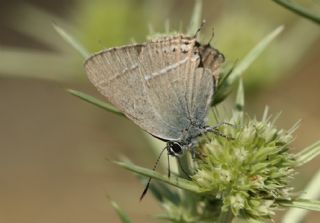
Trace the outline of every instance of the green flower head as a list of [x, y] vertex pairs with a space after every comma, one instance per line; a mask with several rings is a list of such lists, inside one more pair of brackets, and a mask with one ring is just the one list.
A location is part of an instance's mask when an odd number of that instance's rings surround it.
[[224, 134], [232, 137], [232, 139], [211, 134], [203, 138], [198, 149], [199, 154], [196, 160], [197, 166], [195, 174], [192, 176], [193, 182], [199, 186], [203, 192], [203, 200], [217, 200], [221, 202], [221, 208], [225, 211], [230, 209], [235, 216], [258, 219], [263, 218], [269, 218], [274, 214], [274, 210], [279, 207], [277, 200], [291, 200], [291, 195], [289, 192], [293, 189], [288, 185], [290, 181], [296, 173], [295, 169], [296, 163], [293, 154], [289, 153], [289, 146], [293, 138], [290, 131], [281, 130], [276, 128], [271, 120], [267, 119], [260, 121], [253, 119], [246, 118], [243, 120], [236, 120], [234, 126], [224, 126], [220, 131]]

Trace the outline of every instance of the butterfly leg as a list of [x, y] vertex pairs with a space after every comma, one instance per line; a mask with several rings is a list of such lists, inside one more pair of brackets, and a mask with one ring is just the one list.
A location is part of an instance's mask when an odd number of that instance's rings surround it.
[[225, 138], [229, 140], [234, 140], [235, 138], [228, 136], [222, 133], [217, 130], [216, 130], [212, 131], [212, 132], [217, 135]]
[[213, 126], [209, 126], [205, 128], [205, 132], [206, 131], [208, 132], [213, 131], [219, 128], [220, 127], [225, 125], [230, 126], [235, 128], [235, 125], [232, 124], [227, 122], [221, 122], [217, 123], [217, 124]]
[[195, 148], [191, 148], [191, 153], [193, 161], [196, 157], [196, 153]]
[[225, 122], [221, 122], [213, 126], [209, 126], [204, 128], [202, 134], [205, 134], [209, 132], [212, 132], [217, 135], [223, 137], [227, 139], [233, 140], [235, 138], [226, 135], [219, 131], [218, 128], [222, 126], [227, 125], [235, 128], [236, 127], [232, 124]]

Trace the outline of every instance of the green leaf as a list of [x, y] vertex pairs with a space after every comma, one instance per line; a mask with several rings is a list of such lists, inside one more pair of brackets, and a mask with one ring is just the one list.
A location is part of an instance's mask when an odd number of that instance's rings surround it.
[[239, 82], [238, 91], [237, 91], [235, 107], [235, 111], [237, 114], [237, 118], [238, 116], [240, 121], [241, 120], [243, 119], [243, 114], [245, 102], [244, 90], [242, 78], [241, 80], [240, 78]]
[[118, 115], [124, 116], [124, 114], [119, 111], [111, 105], [100, 100], [95, 98], [95, 97], [89, 95], [79, 91], [70, 89], [67, 89], [68, 92], [73, 95], [83, 100], [92, 104], [105, 110], [109, 112], [111, 112]]
[[285, 28], [282, 26], [280, 26], [273, 31], [258, 43], [245, 57], [242, 61], [238, 64], [230, 75], [228, 79], [229, 84], [231, 84], [242, 75], [242, 74], [254, 61], [267, 47], [282, 31]]
[[320, 201], [316, 200], [300, 199], [295, 199], [297, 200], [289, 201], [284, 201], [286, 200], [279, 201], [280, 204], [285, 207], [289, 207], [300, 208], [313, 211], [320, 211]]
[[111, 200], [110, 201], [112, 206], [116, 212], [120, 219], [122, 223], [131, 223], [131, 222], [129, 218], [125, 212], [121, 209], [117, 203]]
[[57, 33], [68, 43], [83, 56], [84, 60], [85, 59], [89, 58], [90, 54], [80, 43], [80, 42], [75, 39], [72, 35], [66, 32], [66, 31], [56, 24], [53, 23], [53, 26]]
[[[320, 186], [319, 188], [320, 182], [320, 170], [318, 170], [318, 171], [313, 177], [304, 190], [304, 192], [301, 198], [306, 199], [318, 199], [320, 196]], [[309, 211], [302, 209], [292, 208], [287, 211], [282, 220], [282, 223], [298, 223], [302, 222], [302, 221], [308, 212]]]
[[320, 141], [317, 141], [317, 142], [309, 146], [301, 151], [295, 155], [298, 167], [310, 161], [314, 158], [320, 154]]
[[220, 103], [221, 102], [231, 93], [232, 89], [230, 83], [228, 82], [228, 78], [231, 74], [232, 73], [235, 66], [234, 64], [232, 65], [226, 64], [230, 66], [224, 68], [220, 75], [221, 76], [221, 80], [219, 80], [218, 85], [215, 90], [213, 100], [211, 104], [211, 106], [214, 106]]
[[287, 0], [273, 0], [273, 1], [286, 8], [295, 13], [312, 21], [318, 24], [320, 24], [320, 16], [312, 13], [312, 12], [306, 9], [300, 5], [291, 1]]
[[175, 176], [171, 176], [170, 178], [152, 170], [138, 166], [131, 163], [122, 162], [118, 161], [115, 161], [116, 164], [129, 170], [138, 174], [149, 177], [174, 186], [179, 188], [182, 189], [197, 193], [201, 193], [202, 192], [198, 186], [192, 182], [188, 180]]
[[195, 4], [191, 18], [187, 33], [191, 36], [195, 35], [201, 24], [202, 12], [202, 0], [196, 0], [195, 3]]
[[[168, 200], [175, 204], [177, 204], [181, 201], [180, 200], [179, 194], [169, 188], [169, 185], [165, 184], [161, 182], [158, 182], [150, 184], [149, 188], [153, 195], [158, 201], [162, 202], [166, 200]], [[133, 164], [127, 157], [121, 157], [120, 161], [121, 160], [124, 163], [130, 163], [132, 166]], [[138, 179], [143, 183], [147, 183], [147, 181], [144, 176], [138, 175]]]
[[168, 185], [161, 182], [155, 182], [157, 183], [152, 183], [149, 188], [155, 198], [161, 202], [168, 201], [168, 200], [177, 205], [180, 203], [180, 199], [179, 194], [170, 189]]

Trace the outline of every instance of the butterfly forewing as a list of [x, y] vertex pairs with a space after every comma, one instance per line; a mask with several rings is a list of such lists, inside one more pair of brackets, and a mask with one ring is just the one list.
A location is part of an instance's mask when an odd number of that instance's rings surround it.
[[183, 133], [190, 125], [190, 123], [196, 121], [201, 118], [200, 122], [203, 122], [210, 101], [212, 96], [213, 84], [212, 73], [208, 70], [198, 67], [200, 63], [200, 58], [194, 46], [195, 39], [189, 37], [179, 36], [164, 38], [144, 44], [138, 45], [133, 45], [111, 49], [95, 54], [87, 60], [85, 65], [88, 76], [91, 81], [108, 100], [134, 122], [149, 133], [159, 138], [172, 141], [181, 139]]
[[90, 57], [85, 64], [87, 74], [90, 80], [107, 99], [111, 103], [126, 115], [130, 119], [142, 128], [154, 135], [158, 137], [162, 136], [171, 140], [179, 138], [179, 135], [173, 135], [167, 132], [168, 130], [172, 130], [172, 126], [165, 122], [158, 111], [152, 106], [148, 97], [148, 90], [146, 86], [143, 74], [143, 69], [140, 64], [139, 57], [140, 51], [146, 46], [138, 44], [139, 50], [137, 50], [137, 45], [129, 46], [107, 50]]

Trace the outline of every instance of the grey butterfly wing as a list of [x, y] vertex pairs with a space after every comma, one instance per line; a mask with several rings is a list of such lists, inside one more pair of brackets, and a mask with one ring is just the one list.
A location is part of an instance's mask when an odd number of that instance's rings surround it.
[[[148, 50], [142, 52], [146, 52], [145, 59], [142, 60], [146, 67], [151, 65], [149, 72], [145, 72], [145, 79], [152, 85], [150, 95], [151, 98], [158, 96], [155, 100], [160, 102], [158, 104], [163, 106], [163, 109], [159, 109], [165, 114], [166, 119], [182, 132], [188, 131], [191, 124], [200, 128], [205, 125], [205, 118], [212, 99], [214, 87], [214, 79], [212, 71], [202, 61], [201, 49], [199, 48], [195, 38], [183, 36], [177, 36], [173, 37], [169, 37], [147, 45]], [[160, 82], [162, 86], [166, 86], [164, 89], [155, 87]], [[154, 62], [148, 60], [151, 58], [156, 58]]]
[[[150, 92], [150, 86], [148, 86], [143, 74], [148, 68], [143, 67], [142, 62], [139, 56], [141, 51], [145, 49], [145, 45], [134, 45], [107, 50], [90, 57], [85, 64], [86, 71], [89, 79], [106, 98], [111, 103], [126, 115], [129, 119], [154, 136], [167, 140], [177, 140], [180, 136], [179, 130], [175, 128], [174, 123], [170, 124], [170, 121], [165, 120], [162, 116], [167, 115], [152, 104], [158, 104], [159, 102], [151, 100], [149, 96]], [[157, 85], [157, 88], [165, 89], [163, 85]]]
[[180, 139], [184, 130], [186, 130], [190, 126], [191, 120], [191, 112], [189, 100], [192, 89], [192, 79], [190, 79], [194, 72], [197, 65], [197, 60], [200, 56], [193, 57], [192, 52], [195, 40], [181, 36], [176, 36], [159, 39], [159, 40], [148, 43], [145, 48], [140, 54], [141, 64], [144, 69], [144, 79], [150, 90], [148, 94], [153, 107], [160, 112], [165, 120], [176, 128], [180, 134]]
[[193, 78], [192, 83], [192, 94], [190, 97], [189, 102], [190, 100], [191, 119], [194, 124], [194, 125], [202, 127], [205, 125], [205, 119], [207, 115], [208, 110], [212, 100], [212, 97], [214, 93], [214, 80], [212, 75], [213, 75], [211, 70], [206, 68], [196, 68], [194, 72], [190, 76], [190, 78]]
[[[85, 65], [88, 76], [91, 81], [104, 96], [130, 119], [142, 128], [154, 136], [167, 140], [180, 140], [184, 130], [189, 127], [192, 118], [198, 119], [205, 116], [212, 93], [212, 77], [202, 69], [197, 67], [200, 59], [196, 56], [192, 56], [192, 47], [194, 40], [191, 41], [180, 36], [139, 45], [134, 45], [107, 50], [97, 54], [87, 60]], [[207, 95], [203, 95], [201, 87], [208, 89]], [[193, 105], [197, 100], [201, 100], [196, 107]], [[183, 41], [187, 43], [183, 45]]]

